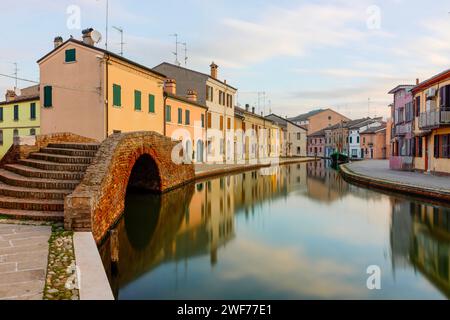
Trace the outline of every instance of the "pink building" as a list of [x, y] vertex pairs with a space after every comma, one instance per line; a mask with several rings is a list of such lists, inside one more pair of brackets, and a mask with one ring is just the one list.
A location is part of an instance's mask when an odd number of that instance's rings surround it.
[[414, 111], [413, 98], [411, 90], [414, 86], [412, 85], [399, 85], [390, 91], [389, 94], [393, 94], [394, 98], [394, 102], [391, 105], [391, 116], [392, 122], [390, 148], [390, 168], [396, 170], [413, 170], [414, 142], [414, 136], [413, 132], [414, 126]]
[[321, 130], [316, 132], [309, 135], [308, 136], [308, 143], [307, 148], [308, 152], [308, 156], [313, 157], [319, 157], [323, 158], [325, 155], [325, 130], [323, 129]]

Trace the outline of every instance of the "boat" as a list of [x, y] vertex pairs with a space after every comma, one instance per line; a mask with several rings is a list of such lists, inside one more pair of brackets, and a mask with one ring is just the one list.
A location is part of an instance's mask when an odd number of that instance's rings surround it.
[[334, 153], [330, 155], [330, 156], [332, 160], [333, 165], [339, 165], [344, 163], [348, 163], [349, 161], [349, 157], [346, 155], [342, 153], [338, 152], [334, 152]]

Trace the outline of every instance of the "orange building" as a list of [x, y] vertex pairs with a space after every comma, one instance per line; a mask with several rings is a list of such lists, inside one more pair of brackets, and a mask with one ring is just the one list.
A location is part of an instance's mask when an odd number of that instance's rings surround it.
[[206, 139], [206, 131], [205, 124], [208, 108], [197, 101], [197, 92], [194, 90], [188, 90], [187, 95], [184, 97], [176, 94], [176, 81], [172, 79], [167, 79], [164, 86], [165, 94], [165, 99], [164, 134], [172, 139], [182, 141], [185, 158], [187, 161], [202, 162], [206, 161], [205, 143]]
[[386, 124], [382, 124], [381, 126], [369, 128], [366, 130], [360, 133], [360, 142], [362, 154], [362, 158], [367, 159], [386, 159]]
[[346, 122], [350, 121], [350, 119], [339, 113], [331, 109], [318, 109], [289, 119], [289, 120], [297, 125], [303, 126], [307, 128], [308, 132], [307, 134], [309, 135], [326, 128], [342, 122]]

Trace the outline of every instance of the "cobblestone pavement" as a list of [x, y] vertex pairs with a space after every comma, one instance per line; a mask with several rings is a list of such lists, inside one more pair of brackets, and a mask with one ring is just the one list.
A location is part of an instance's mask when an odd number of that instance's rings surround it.
[[345, 166], [356, 174], [360, 174], [378, 179], [388, 180], [394, 182], [422, 187], [448, 191], [450, 190], [450, 177], [436, 176], [428, 174], [414, 172], [391, 170], [389, 168], [389, 160], [370, 160], [366, 161], [354, 162]]
[[46, 274], [48, 253], [48, 242], [51, 232], [51, 226], [36, 226], [13, 224], [6, 224], [0, 223], [0, 300], [20, 299], [21, 300], [41, 300], [44, 287], [44, 283]]

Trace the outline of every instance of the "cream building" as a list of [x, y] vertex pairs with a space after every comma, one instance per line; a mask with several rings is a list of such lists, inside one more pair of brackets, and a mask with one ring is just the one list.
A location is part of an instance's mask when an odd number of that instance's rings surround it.
[[307, 157], [307, 129], [275, 114], [271, 114], [265, 117], [274, 122], [280, 129], [280, 156], [285, 157]]

